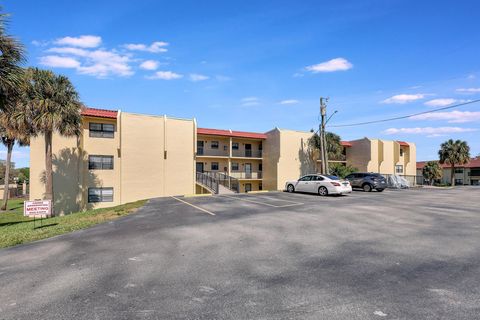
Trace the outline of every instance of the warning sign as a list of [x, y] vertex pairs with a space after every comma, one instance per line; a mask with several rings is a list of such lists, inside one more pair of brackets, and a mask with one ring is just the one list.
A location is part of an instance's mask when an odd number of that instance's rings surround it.
[[33, 201], [25, 201], [24, 204], [24, 216], [35, 217], [40, 217], [44, 218], [52, 216], [51, 215], [51, 200], [37, 200]]

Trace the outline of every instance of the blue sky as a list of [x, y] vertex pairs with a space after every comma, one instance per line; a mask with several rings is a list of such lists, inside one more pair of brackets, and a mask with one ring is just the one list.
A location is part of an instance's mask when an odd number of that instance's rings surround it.
[[[21, 39], [28, 49], [28, 65], [51, 69], [70, 77], [80, 93], [82, 101], [88, 106], [151, 114], [165, 114], [178, 117], [197, 118], [199, 126], [264, 132], [275, 127], [306, 130], [318, 127], [318, 97], [330, 96], [329, 110], [339, 110], [329, 124], [341, 124], [379, 119], [419, 112], [456, 103], [480, 98], [480, 2], [474, 1], [248, 1], [20, 1], [3, 1], [4, 11], [12, 14], [9, 32]], [[418, 118], [365, 126], [331, 129], [347, 141], [365, 136], [416, 142], [418, 160], [436, 159], [439, 144], [449, 138], [468, 140], [473, 155], [480, 154], [480, 103]], [[18, 167], [28, 165], [28, 148], [17, 148], [14, 157]]]

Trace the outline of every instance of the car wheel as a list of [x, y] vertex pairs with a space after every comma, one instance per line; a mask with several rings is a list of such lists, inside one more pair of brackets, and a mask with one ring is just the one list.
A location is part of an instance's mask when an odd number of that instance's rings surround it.
[[379, 192], [383, 192], [385, 190], [383, 189], [376, 189], [378, 193]]
[[364, 189], [362, 190], [366, 192], [370, 192], [372, 191], [372, 187], [371, 185], [367, 183], [368, 184], [364, 184], [362, 188]]
[[322, 186], [318, 189], [318, 194], [321, 196], [327, 196], [328, 194], [328, 189], [326, 187]]
[[295, 190], [294, 186], [290, 184], [287, 186], [287, 191], [291, 193], [293, 193]]

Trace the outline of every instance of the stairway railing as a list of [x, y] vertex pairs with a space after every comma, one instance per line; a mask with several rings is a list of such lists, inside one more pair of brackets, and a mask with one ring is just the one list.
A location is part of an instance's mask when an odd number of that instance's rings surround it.
[[212, 193], [217, 194], [218, 194], [219, 190], [219, 181], [210, 175], [200, 172], [196, 172], [196, 182], [202, 185], [208, 189], [212, 191]]

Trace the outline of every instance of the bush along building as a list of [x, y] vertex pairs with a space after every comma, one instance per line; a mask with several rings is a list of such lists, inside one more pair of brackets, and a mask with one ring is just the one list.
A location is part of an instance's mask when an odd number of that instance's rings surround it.
[[[137, 200], [157, 197], [199, 193], [228, 193], [267, 190], [282, 190], [286, 180], [295, 179], [305, 174], [318, 172], [320, 165], [316, 152], [309, 147], [309, 139], [314, 133], [276, 128], [266, 133], [261, 133], [203, 128], [198, 128], [195, 119], [181, 119], [164, 116], [146, 115], [85, 107], [82, 112], [82, 134], [78, 137], [65, 137], [55, 134], [53, 138], [54, 192], [55, 212], [66, 213], [121, 204]], [[404, 142], [364, 138], [342, 143], [344, 150], [341, 157], [330, 161], [352, 166], [361, 171], [415, 176], [415, 144]], [[42, 199], [45, 191], [42, 175], [45, 169], [44, 140], [42, 136], [31, 139], [30, 199]]]

